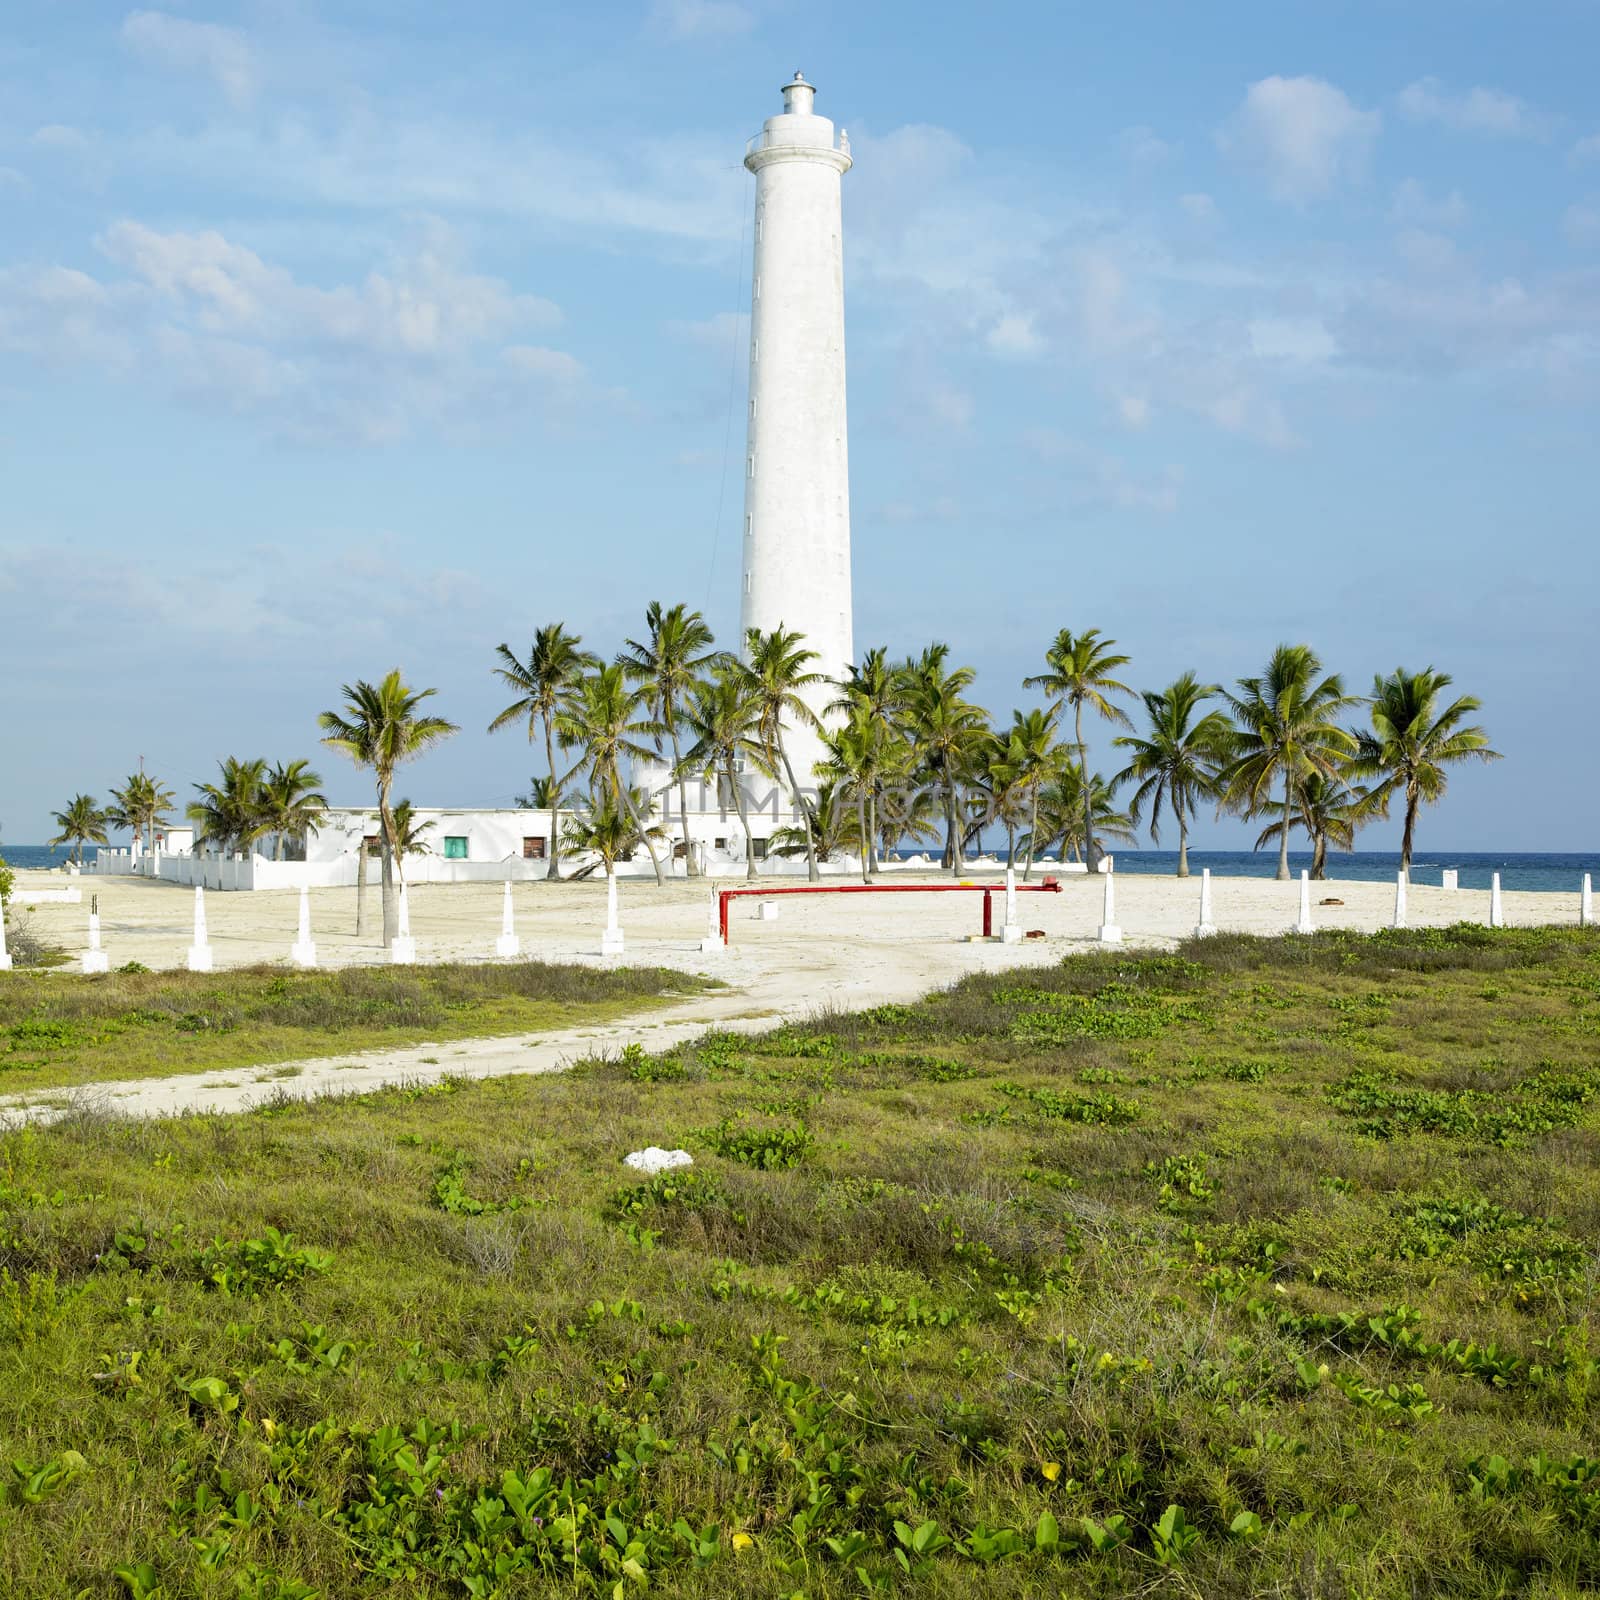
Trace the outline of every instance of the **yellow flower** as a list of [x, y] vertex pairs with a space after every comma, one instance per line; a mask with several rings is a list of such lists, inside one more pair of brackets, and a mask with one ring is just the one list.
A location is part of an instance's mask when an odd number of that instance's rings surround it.
[[753, 1548], [754, 1542], [751, 1536], [743, 1532], [735, 1532], [731, 1540], [732, 1547], [737, 1553]]
[[271, 1440], [275, 1438], [277, 1433], [277, 1426], [274, 1420], [269, 1417], [263, 1419], [262, 1426], [264, 1432], [267, 1438]]
[[1046, 1461], [1041, 1464], [1040, 1470], [1043, 1477], [1048, 1481], [1053, 1483], [1059, 1479], [1062, 1470], [1061, 1463], [1054, 1461]]

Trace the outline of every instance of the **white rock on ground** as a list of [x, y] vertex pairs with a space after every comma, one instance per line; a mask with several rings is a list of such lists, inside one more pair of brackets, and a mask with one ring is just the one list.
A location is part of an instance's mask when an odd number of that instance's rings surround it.
[[680, 1149], [668, 1150], [652, 1145], [641, 1151], [635, 1151], [624, 1157], [624, 1164], [636, 1170], [652, 1175], [664, 1171], [692, 1165], [693, 1159], [689, 1152]]

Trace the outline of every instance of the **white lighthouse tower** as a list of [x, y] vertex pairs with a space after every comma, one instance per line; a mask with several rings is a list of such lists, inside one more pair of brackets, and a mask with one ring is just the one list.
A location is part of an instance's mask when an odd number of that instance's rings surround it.
[[[818, 654], [812, 668], [836, 680], [853, 659], [840, 178], [852, 166], [847, 138], [813, 110], [815, 88], [798, 73], [783, 89], [784, 113], [768, 118], [744, 159], [756, 182], [741, 630], [784, 628], [804, 634], [806, 647]], [[812, 767], [824, 752], [819, 736], [796, 729], [785, 737], [797, 780], [805, 789], [814, 786]], [[807, 701], [820, 716], [839, 692], [829, 683], [809, 691]]]

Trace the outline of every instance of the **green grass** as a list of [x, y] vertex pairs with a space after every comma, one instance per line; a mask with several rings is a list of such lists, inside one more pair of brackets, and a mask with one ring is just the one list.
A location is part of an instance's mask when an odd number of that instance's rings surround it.
[[540, 1031], [605, 1021], [705, 989], [708, 981], [667, 969], [641, 966], [613, 969], [523, 962], [506, 964], [352, 968], [293, 974], [263, 967], [214, 974], [117, 972], [98, 977], [21, 971], [0, 975], [0, 1093], [210, 1070], [230, 1070], [417, 1043]]
[[[1240, 1597], [1578, 1596], [1600, 1584], [1600, 1431], [1595, 1316], [1600, 1200], [1600, 936], [1461, 929], [1355, 938], [1208, 941], [1167, 957], [1115, 953], [965, 982], [930, 1001], [586, 1064], [571, 1074], [399, 1090], [228, 1117], [131, 1124], [89, 1117], [0, 1139], [0, 1462], [0, 1592], [8, 1596], [276, 1597], [653, 1596]], [[642, 1180], [618, 1161], [647, 1142], [689, 1147], [695, 1167]]]

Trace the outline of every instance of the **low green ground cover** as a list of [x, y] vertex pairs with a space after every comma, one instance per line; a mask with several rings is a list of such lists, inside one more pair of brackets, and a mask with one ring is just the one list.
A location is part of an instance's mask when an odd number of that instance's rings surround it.
[[[965, 983], [930, 1001], [585, 1065], [569, 1075], [420, 1088], [151, 1125], [82, 1120], [0, 1137], [0, 1593], [137, 1597], [530, 1596], [1328, 1596], [1580, 1595], [1600, 1583], [1600, 1465], [1594, 1320], [1600, 1211], [1600, 937], [1465, 929], [1356, 938], [1210, 941], [1168, 956], [1111, 953]], [[694, 1168], [637, 1178], [618, 1159], [646, 1143], [687, 1146]]]
[[0, 1093], [219, 1069], [228, 1070], [408, 1044], [528, 1032], [602, 1021], [705, 988], [703, 979], [654, 966], [608, 969], [531, 962], [472, 965], [351, 968], [295, 973], [264, 967], [212, 973], [125, 971], [99, 976], [19, 971], [0, 975]]

